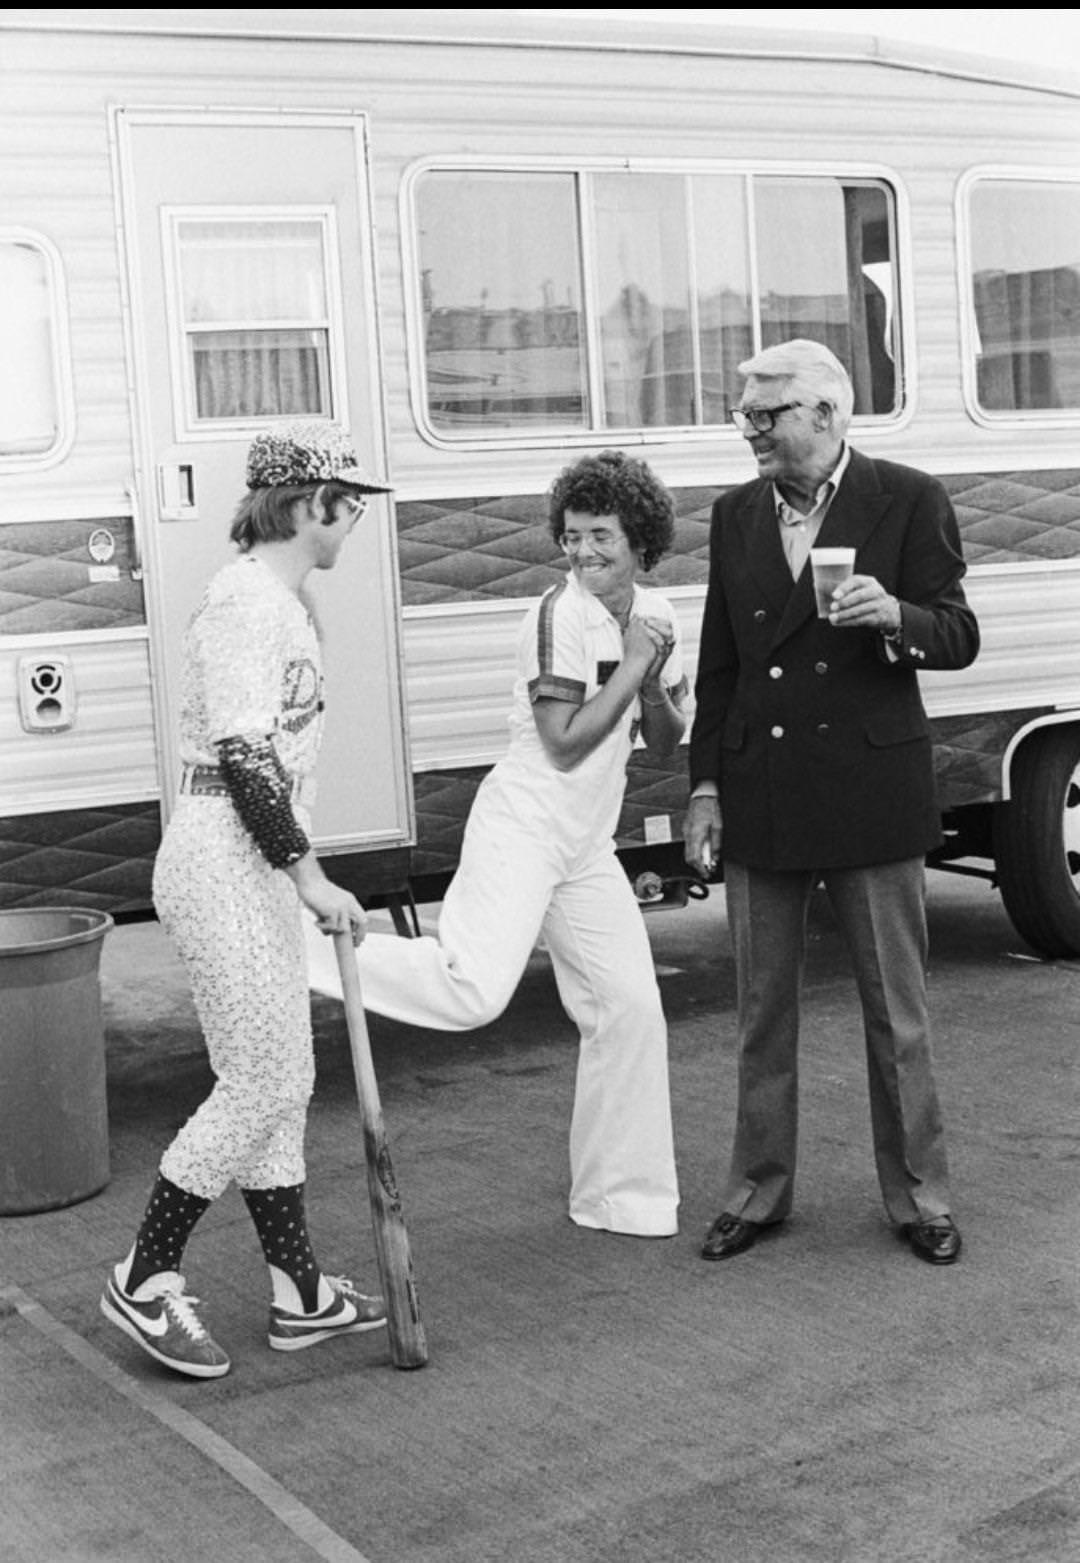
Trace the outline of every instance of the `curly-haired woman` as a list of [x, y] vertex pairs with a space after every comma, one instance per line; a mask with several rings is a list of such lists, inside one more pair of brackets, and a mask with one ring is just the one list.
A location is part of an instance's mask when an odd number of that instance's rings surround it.
[[[550, 491], [551, 532], [569, 559], [569, 573], [529, 610], [520, 635], [508, 752], [483, 779], [470, 813], [457, 872], [442, 903], [437, 939], [370, 934], [356, 953], [366, 1006], [402, 1022], [452, 1031], [481, 1027], [504, 1011], [540, 938], [550, 954], [561, 999], [580, 1031], [580, 1050], [570, 1140], [570, 1217], [581, 1226], [643, 1236], [669, 1236], [677, 1231], [678, 1195], [668, 1090], [667, 1033], [644, 920], [613, 846], [631, 749], [638, 735], [654, 753], [672, 753], [683, 733], [685, 686], [676, 620], [666, 598], [635, 583], [670, 547], [674, 529], [673, 499], [647, 464], [609, 450], [563, 470]], [[324, 939], [314, 930], [308, 942], [312, 986], [340, 996], [340, 980]]]

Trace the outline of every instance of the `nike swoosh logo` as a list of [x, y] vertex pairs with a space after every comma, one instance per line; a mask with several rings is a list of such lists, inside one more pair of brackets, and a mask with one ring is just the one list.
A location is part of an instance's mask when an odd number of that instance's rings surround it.
[[359, 1316], [356, 1310], [350, 1305], [329, 1316], [324, 1314], [317, 1317], [308, 1317], [291, 1315], [281, 1320], [287, 1327], [313, 1330], [355, 1322]]
[[123, 1313], [143, 1331], [153, 1336], [162, 1337], [167, 1331], [169, 1326], [167, 1317], [163, 1309], [156, 1318], [149, 1317], [127, 1306], [122, 1299], [116, 1298], [117, 1303]]

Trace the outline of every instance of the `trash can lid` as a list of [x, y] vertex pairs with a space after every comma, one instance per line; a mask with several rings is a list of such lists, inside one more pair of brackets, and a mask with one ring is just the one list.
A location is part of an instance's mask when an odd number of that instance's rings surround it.
[[0, 957], [25, 954], [29, 951], [58, 949], [103, 938], [114, 925], [110, 915], [102, 911], [59, 907], [39, 907], [26, 909], [0, 910]]

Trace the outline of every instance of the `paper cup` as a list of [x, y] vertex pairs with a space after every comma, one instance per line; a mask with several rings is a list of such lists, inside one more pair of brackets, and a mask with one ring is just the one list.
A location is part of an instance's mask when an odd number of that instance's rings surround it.
[[810, 548], [810, 558], [818, 618], [827, 619], [833, 591], [853, 574], [856, 549], [848, 547]]

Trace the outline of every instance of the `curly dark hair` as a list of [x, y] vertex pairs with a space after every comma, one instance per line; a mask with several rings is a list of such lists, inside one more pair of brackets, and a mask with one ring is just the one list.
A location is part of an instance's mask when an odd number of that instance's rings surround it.
[[549, 492], [549, 527], [556, 542], [560, 544], [565, 532], [565, 513], [570, 511], [597, 516], [617, 515], [632, 547], [640, 554], [643, 571], [649, 571], [672, 546], [675, 527], [675, 503], [669, 491], [646, 463], [617, 450], [605, 450], [594, 456], [584, 457], [558, 474]]

